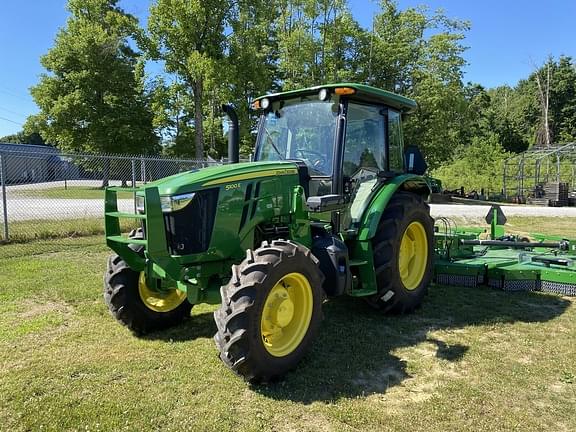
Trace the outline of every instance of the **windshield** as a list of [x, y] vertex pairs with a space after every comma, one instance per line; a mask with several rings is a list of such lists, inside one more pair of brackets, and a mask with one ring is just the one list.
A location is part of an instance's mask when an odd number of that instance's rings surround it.
[[305, 162], [310, 169], [310, 175], [323, 176], [330, 176], [332, 172], [332, 166], [334, 139], [338, 109], [338, 104], [331, 102], [325, 102], [317, 100], [304, 101], [300, 100], [277, 102], [273, 105], [273, 109], [264, 117], [257, 143], [258, 152], [256, 156], [259, 161], [271, 161], [291, 159], [299, 159]]

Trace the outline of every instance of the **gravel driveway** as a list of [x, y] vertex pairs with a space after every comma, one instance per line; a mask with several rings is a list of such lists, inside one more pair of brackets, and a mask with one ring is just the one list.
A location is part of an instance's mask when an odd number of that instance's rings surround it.
[[[510, 205], [502, 205], [501, 208], [506, 216], [561, 217], [576, 217], [576, 207], [551, 207]], [[483, 218], [486, 216], [492, 205], [477, 205], [455, 204], [431, 204], [431, 213], [432, 217], [448, 217]]]
[[[7, 210], [9, 222], [16, 221], [40, 219], [47, 220], [70, 219], [94, 217], [103, 217], [104, 211], [104, 200], [94, 199], [56, 199], [34, 198], [9, 198], [7, 202]], [[133, 200], [129, 199], [118, 200], [119, 211], [130, 212], [134, 212]], [[0, 215], [2, 213], [0, 205]]]

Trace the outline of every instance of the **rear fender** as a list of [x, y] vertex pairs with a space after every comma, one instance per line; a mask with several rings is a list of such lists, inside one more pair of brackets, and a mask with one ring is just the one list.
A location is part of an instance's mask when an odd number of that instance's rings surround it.
[[390, 200], [397, 191], [406, 191], [415, 193], [422, 196], [427, 199], [431, 192], [429, 185], [422, 176], [410, 174], [405, 174], [393, 178], [383, 185], [371, 201], [360, 222], [357, 239], [360, 241], [366, 241], [373, 238], [377, 230], [380, 219]]
[[372, 245], [372, 239], [375, 235], [382, 215], [390, 200], [397, 191], [409, 191], [427, 198], [431, 192], [428, 185], [422, 176], [410, 174], [405, 174], [394, 178], [386, 182], [374, 196], [364, 213], [361, 219], [357, 236], [355, 241], [351, 242], [351, 259], [361, 263], [358, 267], [358, 273], [361, 283], [361, 289], [356, 292], [352, 291], [352, 295], [361, 296], [373, 295], [377, 293], [378, 289], [374, 268]]

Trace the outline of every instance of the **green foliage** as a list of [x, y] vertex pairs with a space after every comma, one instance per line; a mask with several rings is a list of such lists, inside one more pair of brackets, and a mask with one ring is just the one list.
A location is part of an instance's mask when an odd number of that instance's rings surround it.
[[550, 103], [552, 134], [553, 142], [572, 142], [576, 140], [576, 65], [570, 57], [561, 56], [557, 62], [550, 58], [549, 63], [551, 70]]
[[418, 101], [418, 109], [405, 125], [406, 143], [417, 144], [421, 149], [431, 167], [436, 167], [449, 158], [454, 148], [462, 143], [460, 131], [463, 117], [467, 117], [466, 102], [462, 80], [462, 67], [466, 64], [462, 56], [465, 48], [460, 44], [468, 27], [468, 23], [449, 19], [439, 11], [432, 14], [424, 7], [399, 10], [396, 2], [389, 0], [382, 0], [381, 11], [375, 18], [373, 37], [374, 48], [369, 62], [371, 83], [385, 89], [402, 93]]
[[218, 71], [223, 65], [222, 61], [225, 39], [224, 30], [228, 19], [230, 2], [226, 0], [158, 0], [150, 9], [148, 24], [149, 36], [147, 40], [147, 50], [150, 58], [164, 61], [166, 72], [176, 75], [181, 83], [172, 89], [178, 99], [193, 96], [193, 110], [184, 102], [182, 106], [177, 106], [177, 116], [183, 115], [181, 119], [187, 126], [193, 117], [195, 133], [196, 158], [200, 159], [204, 157], [204, 133], [203, 128], [205, 91], [211, 81], [218, 81]]
[[431, 175], [441, 180], [444, 189], [451, 190], [464, 187], [466, 191], [476, 190], [479, 194], [483, 187], [486, 193], [500, 193], [503, 186], [502, 182], [503, 164], [506, 158], [510, 156], [502, 147], [496, 134], [492, 134], [484, 138], [473, 137], [471, 145], [457, 147], [452, 161], [432, 171]]
[[[441, 11], [432, 11], [424, 6], [401, 9], [396, 0], [380, 0], [371, 29], [362, 28], [350, 10], [347, 0], [282, 0], [270, 3], [263, 0], [152, 0], [146, 32], [140, 28], [136, 19], [119, 8], [116, 0], [68, 0], [71, 17], [42, 62], [48, 72], [31, 91], [42, 112], [29, 118], [22, 134], [36, 134], [63, 149], [140, 153], [159, 152], [181, 157], [225, 157], [227, 143], [222, 131], [221, 103], [233, 103], [240, 120], [241, 151], [245, 154], [252, 152], [257, 119], [250, 106], [256, 95], [331, 82], [357, 81], [409, 96], [418, 102], [418, 110], [404, 122], [405, 143], [420, 146], [431, 169], [452, 166], [461, 153], [484, 152], [486, 146], [514, 153], [543, 143], [543, 114], [538, 82], [549, 78], [549, 125], [553, 142], [576, 140], [576, 66], [570, 57], [551, 58], [518, 85], [486, 89], [475, 83], [462, 83], [462, 70], [465, 65], [463, 40], [470, 23], [449, 18]], [[144, 76], [145, 61], [159, 62], [165, 70], [155, 76]], [[4, 138], [10, 141], [31, 141], [20, 134]], [[164, 146], [157, 146], [157, 136]]]
[[138, 73], [138, 53], [131, 48], [129, 39], [138, 37], [140, 31], [136, 19], [119, 8], [116, 0], [69, 0], [68, 7], [71, 14], [65, 27], [59, 31], [54, 45], [40, 61], [48, 72], [42, 75], [39, 83], [30, 90], [41, 112], [29, 119], [29, 123], [37, 126], [46, 140], [65, 150], [96, 151], [111, 153], [147, 153], [157, 151], [157, 139], [152, 130], [152, 118], [142, 87], [142, 75]]
[[[226, 73], [222, 75], [225, 83], [220, 82], [214, 84], [219, 87], [223, 97], [228, 97], [223, 102], [232, 101], [236, 109], [239, 120], [241, 147], [241, 153], [246, 154], [251, 152], [255, 141], [254, 136], [257, 119], [254, 112], [250, 110], [250, 105], [254, 98], [271, 91], [277, 89], [277, 80], [278, 70], [276, 61], [278, 46], [277, 30], [274, 25], [279, 15], [279, 11], [264, 0], [239, 1], [236, 8], [232, 8], [229, 24], [232, 31], [228, 38], [229, 43], [227, 48]], [[226, 96], [223, 89], [229, 89]], [[219, 155], [226, 155], [225, 151]]]
[[0, 138], [0, 143], [28, 144], [35, 145], [46, 145], [41, 135], [37, 132], [27, 133], [23, 131], [18, 132], [18, 133], [1, 137]]
[[286, 90], [325, 83], [351, 80], [362, 81], [359, 76], [366, 67], [360, 63], [366, 58], [368, 43], [367, 32], [361, 28], [348, 9], [345, 0], [289, 0], [279, 3], [279, 18], [275, 27], [278, 40], [278, 67], [282, 88]]
[[570, 57], [561, 56], [558, 60], [550, 59], [535, 71], [526, 79], [520, 81], [515, 87], [503, 86], [487, 91], [492, 101], [486, 112], [491, 120], [490, 128], [499, 134], [502, 145], [508, 150], [516, 152], [522, 151], [531, 146], [538, 146], [545, 145], [544, 128], [544, 119], [537, 81], [539, 76], [545, 92], [547, 85], [547, 75], [550, 70], [549, 91], [549, 123], [551, 135], [551, 143], [564, 143], [574, 141], [576, 137], [576, 65]]

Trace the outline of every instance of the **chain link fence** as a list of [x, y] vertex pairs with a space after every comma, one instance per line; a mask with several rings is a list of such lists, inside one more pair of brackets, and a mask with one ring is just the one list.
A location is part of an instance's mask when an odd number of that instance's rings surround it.
[[[60, 240], [103, 233], [104, 186], [138, 186], [173, 174], [222, 163], [222, 161], [191, 160], [160, 157], [80, 154], [64, 154], [51, 147], [27, 146], [31, 149], [13, 149], [14, 146], [0, 145], [0, 245], [23, 243], [36, 240]], [[133, 192], [118, 192], [119, 210], [129, 212], [134, 210]]]

